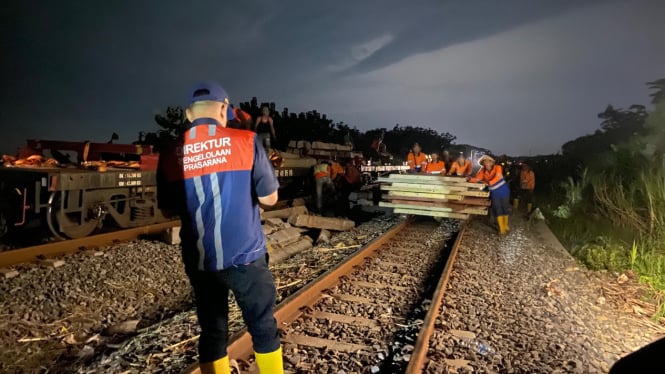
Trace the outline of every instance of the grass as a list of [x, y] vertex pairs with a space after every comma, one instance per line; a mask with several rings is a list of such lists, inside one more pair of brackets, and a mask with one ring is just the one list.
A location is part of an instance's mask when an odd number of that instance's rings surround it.
[[[636, 198], [627, 197], [626, 192], [616, 188], [607, 188], [603, 185], [603, 209], [599, 209], [598, 202], [592, 198], [593, 194], [587, 194], [585, 199], [580, 199], [584, 187], [570, 180], [560, 187], [576, 190], [562, 192], [539, 198], [541, 208], [546, 215], [551, 229], [572, 255], [589, 268], [595, 270], [605, 270], [620, 273], [631, 270], [638, 276], [639, 281], [650, 288], [653, 298], [658, 304], [658, 312], [652, 317], [656, 319], [665, 316], [665, 229], [662, 224], [665, 213], [665, 194], [657, 187], [662, 179], [653, 176], [649, 177], [642, 176], [636, 183], [643, 184], [633, 189], [640, 191], [630, 194]], [[618, 217], [635, 219], [640, 215], [648, 220], [648, 227], [643, 226], [643, 230], [638, 230], [634, 221], [623, 225]], [[570, 213], [565, 218], [557, 217], [554, 213], [564, 205]], [[594, 189], [599, 187], [592, 178], [589, 187]], [[622, 211], [614, 213], [610, 210], [606, 209], [608, 205]], [[647, 186], [646, 180], [657, 182]]]

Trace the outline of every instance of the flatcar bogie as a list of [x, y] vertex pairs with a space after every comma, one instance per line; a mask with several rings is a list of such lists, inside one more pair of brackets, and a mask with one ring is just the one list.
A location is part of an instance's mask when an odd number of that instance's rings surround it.
[[[92, 170], [57, 168], [0, 168], [0, 178], [3, 182], [0, 193], [4, 198], [4, 203], [0, 205], [0, 236], [6, 231], [25, 228], [28, 221], [41, 220], [55, 238], [64, 239], [85, 237], [103, 227], [129, 228], [166, 221], [157, 207], [155, 170], [109, 170], [104, 173]], [[15, 196], [18, 190], [21, 196]], [[3, 220], [7, 223], [2, 226]]]

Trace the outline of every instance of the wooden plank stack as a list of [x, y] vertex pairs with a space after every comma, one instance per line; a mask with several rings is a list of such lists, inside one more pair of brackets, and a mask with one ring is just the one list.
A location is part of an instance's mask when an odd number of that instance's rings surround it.
[[383, 196], [379, 206], [393, 208], [395, 213], [419, 215], [460, 219], [467, 219], [472, 215], [487, 215], [489, 203], [489, 192], [484, 190], [485, 185], [481, 183], [468, 183], [465, 178], [426, 174], [392, 174], [387, 177], [378, 179], [381, 184], [381, 189], [387, 192]]

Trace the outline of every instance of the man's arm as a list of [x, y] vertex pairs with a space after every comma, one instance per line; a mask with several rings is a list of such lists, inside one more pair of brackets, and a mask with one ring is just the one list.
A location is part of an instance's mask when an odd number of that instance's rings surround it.
[[276, 190], [271, 194], [267, 196], [262, 197], [258, 197], [259, 202], [264, 205], [268, 206], [272, 206], [276, 204], [278, 200], [278, 191]]
[[270, 116], [269, 119], [270, 130], [273, 138], [276, 139], [276, 133], [274, 127], [274, 122], [272, 118]]
[[260, 147], [256, 134], [254, 137], [254, 163], [252, 173], [252, 182], [260, 203], [269, 206], [275, 205], [278, 200], [278, 193], [279, 183], [274, 173], [274, 170], [264, 150], [257, 147]]

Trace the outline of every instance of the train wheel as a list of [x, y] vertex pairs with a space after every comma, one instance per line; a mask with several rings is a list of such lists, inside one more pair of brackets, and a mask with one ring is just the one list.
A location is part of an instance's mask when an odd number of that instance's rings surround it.
[[92, 233], [100, 226], [101, 220], [97, 217], [93, 217], [92, 211], [95, 206], [89, 206], [84, 208], [84, 219], [81, 223], [81, 212], [70, 213], [62, 212], [61, 208], [61, 193], [55, 192], [49, 197], [49, 206], [47, 214], [47, 224], [53, 235], [60, 239], [73, 239], [86, 237]]

